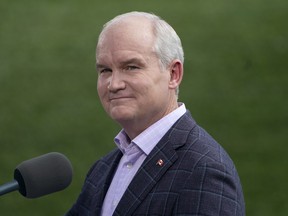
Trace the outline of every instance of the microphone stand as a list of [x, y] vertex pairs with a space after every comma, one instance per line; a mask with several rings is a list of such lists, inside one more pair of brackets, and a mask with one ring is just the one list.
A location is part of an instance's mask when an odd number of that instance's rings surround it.
[[6, 183], [2, 185], [0, 185], [0, 196], [5, 194], [19, 189], [19, 185], [17, 181], [14, 179], [13, 181]]

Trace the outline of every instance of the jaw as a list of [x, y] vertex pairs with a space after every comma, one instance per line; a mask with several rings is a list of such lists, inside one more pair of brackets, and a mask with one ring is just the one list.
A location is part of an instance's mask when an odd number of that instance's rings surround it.
[[133, 104], [132, 100], [128, 99], [124, 99], [118, 100], [119, 99], [110, 101], [106, 111], [110, 117], [121, 125], [123, 124], [120, 122], [126, 122], [133, 121], [133, 118], [135, 118], [135, 111], [137, 111], [137, 108], [133, 106]]

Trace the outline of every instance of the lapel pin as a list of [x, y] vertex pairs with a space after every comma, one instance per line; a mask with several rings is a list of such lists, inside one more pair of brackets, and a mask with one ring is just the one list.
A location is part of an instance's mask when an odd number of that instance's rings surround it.
[[163, 166], [164, 165], [164, 161], [161, 159], [159, 159], [156, 164], [156, 165]]

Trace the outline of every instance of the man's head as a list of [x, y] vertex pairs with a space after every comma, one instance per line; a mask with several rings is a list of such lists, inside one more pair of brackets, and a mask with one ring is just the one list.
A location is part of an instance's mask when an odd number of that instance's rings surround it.
[[170, 25], [156, 16], [151, 14], [138, 12], [132, 12], [118, 16], [106, 24], [100, 34], [96, 50], [96, 66], [99, 74], [97, 88], [100, 99], [106, 112], [123, 127], [128, 135], [133, 138], [155, 122], [172, 111], [177, 107], [177, 92], [183, 76], [183, 52], [180, 40], [176, 33]]
[[134, 17], [141, 17], [145, 18], [151, 22], [152, 26], [152, 30], [155, 37], [155, 42], [153, 48], [162, 64], [163, 68], [168, 67], [171, 61], [175, 59], [179, 59], [183, 65], [184, 61], [184, 54], [180, 38], [172, 27], [165, 21], [159, 17], [153, 14], [142, 12], [131, 12], [122, 14], [116, 17], [105, 24], [102, 31], [99, 36], [98, 44], [103, 38], [103, 36], [106, 30], [113, 25], [116, 24], [126, 18], [131, 19]]

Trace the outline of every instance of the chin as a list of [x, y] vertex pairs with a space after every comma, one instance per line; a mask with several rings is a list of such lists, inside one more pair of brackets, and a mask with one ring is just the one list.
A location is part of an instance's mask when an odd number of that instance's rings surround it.
[[127, 121], [128, 121], [133, 118], [134, 114], [132, 113], [126, 108], [127, 109], [115, 109], [111, 110], [109, 114], [112, 119], [118, 122]]

